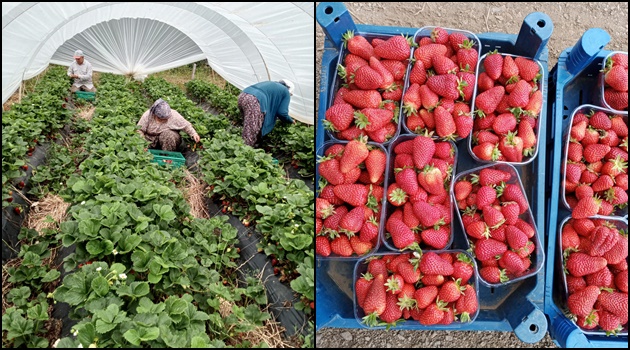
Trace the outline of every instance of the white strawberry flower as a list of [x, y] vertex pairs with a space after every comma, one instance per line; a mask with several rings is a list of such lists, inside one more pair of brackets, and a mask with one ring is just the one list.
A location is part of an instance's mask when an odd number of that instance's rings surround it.
[[99, 267], [95, 270], [98, 272], [100, 272], [102, 269], [102, 267]]
[[75, 338], [78, 334], [78, 330], [73, 330], [72, 333], [74, 337], [75, 335]]
[[83, 205], [87, 202], [83, 201], [82, 200], [81, 205]]
[[57, 339], [54, 343], [52, 347], [55, 348], [57, 347], [60, 341], [60, 339]]
[[95, 343], [93, 343], [89, 345], [89, 348], [98, 348], [97, 344]]
[[124, 273], [122, 273], [118, 275], [119, 278], [123, 280], [127, 278], [127, 275]]
[[119, 254], [117, 253], [119, 252], [115, 249], [111, 252], [115, 255]]
[[79, 342], [78, 348], [83, 348], [83, 345], [80, 343]]

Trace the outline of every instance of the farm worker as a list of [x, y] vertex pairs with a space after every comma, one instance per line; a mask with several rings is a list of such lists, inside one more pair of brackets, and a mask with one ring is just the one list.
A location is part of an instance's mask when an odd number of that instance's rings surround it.
[[271, 81], [259, 82], [244, 89], [238, 97], [238, 106], [239, 110], [243, 115], [243, 126], [242, 137], [245, 144], [253, 147], [262, 137], [271, 132], [275, 125], [278, 118], [285, 122], [295, 124], [295, 121], [289, 116], [288, 111], [291, 96], [293, 95], [294, 87], [293, 83], [285, 79], [278, 81], [279, 82]]
[[150, 142], [149, 148], [154, 149], [159, 149], [167, 151], [176, 151], [182, 140], [179, 131], [183, 130], [192, 137], [195, 142], [199, 142], [200, 138], [190, 122], [185, 119], [182, 115], [175, 110], [172, 110], [167, 102], [160, 98], [154, 102], [151, 108], [142, 115], [137, 125], [141, 127], [138, 131], [146, 140]]
[[79, 90], [81, 91], [96, 92], [95, 88], [92, 81], [92, 67], [91, 63], [85, 60], [82, 50], [76, 50], [74, 54], [74, 60], [68, 68], [67, 73], [70, 78], [74, 78], [74, 81], [71, 90], [73, 93]]

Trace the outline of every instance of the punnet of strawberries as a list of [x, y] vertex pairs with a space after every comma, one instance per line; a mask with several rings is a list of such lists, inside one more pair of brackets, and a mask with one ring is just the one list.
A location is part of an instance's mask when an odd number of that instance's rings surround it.
[[418, 134], [430, 133], [436, 138], [447, 140], [457, 140], [468, 137], [473, 127], [473, 119], [471, 113], [471, 107], [476, 81], [476, 70], [479, 57], [479, 40], [471, 33], [453, 30], [449, 31], [440, 27], [427, 27], [419, 30], [415, 37], [417, 48], [413, 49], [413, 57], [408, 81], [403, 98], [404, 125], [410, 132]]
[[537, 254], [544, 254], [538, 245], [539, 241], [528, 202], [515, 169], [511, 166], [503, 165], [487, 166], [477, 171], [466, 172], [457, 176], [454, 186], [453, 195], [457, 205], [460, 219], [472, 252], [477, 260], [481, 280], [491, 286], [504, 284], [532, 276], [542, 267], [542, 259]]
[[452, 141], [438, 141], [426, 135], [401, 135], [390, 146], [391, 153], [390, 165], [386, 194], [388, 203], [386, 210], [385, 241], [391, 250], [447, 249], [452, 241], [450, 188], [452, 176], [455, 171], [456, 163], [456, 147]]
[[616, 110], [623, 111], [628, 111], [628, 55], [625, 53], [613, 53], [607, 57], [602, 70], [601, 79], [601, 86], [604, 105]]
[[373, 252], [378, 246], [380, 227], [380, 221], [384, 191], [385, 171], [387, 164], [387, 153], [382, 146], [367, 142], [366, 136], [349, 141], [330, 142], [324, 145], [324, 151], [318, 162], [317, 171], [320, 177], [318, 185], [318, 195], [316, 199], [316, 253], [318, 257], [353, 257], [360, 256]]
[[480, 63], [476, 97], [474, 103], [474, 109], [475, 118], [472, 132], [469, 142], [471, 156], [481, 162], [500, 162], [524, 164], [534, 159], [537, 153], [538, 141], [539, 118], [543, 103], [542, 80], [542, 69], [539, 63], [529, 58], [499, 53], [495, 50], [483, 56]]
[[598, 215], [620, 215], [627, 214], [628, 194], [628, 136], [627, 115], [614, 114], [609, 110], [593, 106], [580, 106], [574, 111], [570, 126], [565, 135], [565, 154], [563, 162], [563, 189], [565, 205], [572, 209], [572, 216], [578, 219]]
[[564, 270], [563, 277], [566, 288], [566, 315], [578, 325], [583, 330], [609, 335], [623, 333], [627, 334], [628, 310], [628, 249], [627, 224], [620, 219], [614, 220], [608, 220], [593, 218], [574, 219], [569, 217], [561, 224], [561, 248], [563, 252], [563, 264]]
[[478, 284], [474, 264], [469, 254], [458, 250], [441, 251], [421, 253], [380, 254], [358, 261], [355, 270], [354, 288], [355, 294], [355, 310], [358, 321], [368, 327], [383, 327], [390, 328], [405, 322], [405, 326], [415, 325], [420, 326], [443, 326], [452, 325], [457, 326], [463, 323], [473, 322], [478, 314], [479, 304], [477, 289]]
[[398, 114], [408, 62], [411, 54], [412, 39], [402, 35], [374, 37], [373, 38], [348, 31], [343, 37], [344, 41], [343, 58], [337, 69], [340, 82], [340, 86], [336, 92], [331, 105], [326, 111], [324, 125], [331, 135], [338, 140], [351, 140], [363, 135], [367, 136], [370, 141], [381, 143], [387, 142], [398, 133]]

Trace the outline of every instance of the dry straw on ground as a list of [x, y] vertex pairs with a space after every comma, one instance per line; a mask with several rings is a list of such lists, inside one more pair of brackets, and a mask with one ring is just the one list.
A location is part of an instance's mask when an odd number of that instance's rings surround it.
[[[65, 219], [67, 209], [70, 205], [70, 203], [66, 203], [60, 196], [49, 194], [39, 201], [31, 203], [31, 207], [25, 225], [28, 228], [34, 229], [42, 235], [43, 229], [56, 229], [61, 222]], [[53, 220], [46, 219], [49, 215]]]
[[184, 188], [179, 188], [184, 195], [184, 197], [189, 204], [191, 209], [190, 212], [196, 218], [209, 218], [210, 216], [206, 207], [205, 201], [208, 190], [208, 185], [203, 181], [194, 176], [191, 172], [186, 169], [185, 172]]

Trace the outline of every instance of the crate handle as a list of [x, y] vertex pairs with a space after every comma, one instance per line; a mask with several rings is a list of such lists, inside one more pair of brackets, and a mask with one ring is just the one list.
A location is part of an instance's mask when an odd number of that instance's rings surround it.
[[522, 25], [514, 47], [519, 50], [518, 54], [536, 59], [538, 59], [546, 47], [548, 41], [553, 31], [554, 26], [552, 20], [547, 14], [540, 12], [533, 12], [526, 16]]
[[342, 35], [349, 30], [357, 33], [358, 31], [350, 13], [342, 2], [322, 2], [317, 6], [316, 13], [316, 18], [320, 26], [321, 26], [329, 40], [330, 40], [334, 43], [335, 47], [339, 47], [342, 43]]
[[604, 30], [600, 28], [590, 28], [580, 38], [576, 44], [571, 50], [566, 63], [567, 67], [567, 71], [573, 75], [577, 75], [593, 61], [597, 57], [599, 53], [610, 41], [610, 35]]

